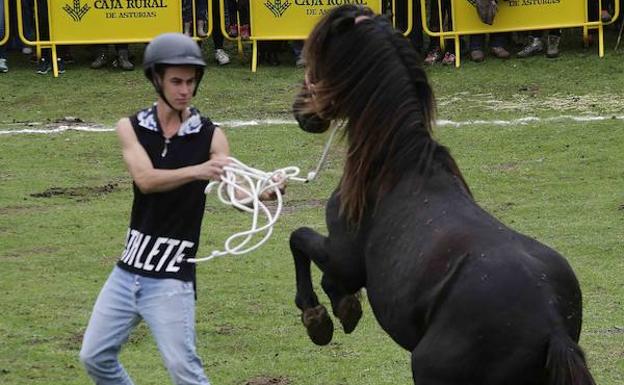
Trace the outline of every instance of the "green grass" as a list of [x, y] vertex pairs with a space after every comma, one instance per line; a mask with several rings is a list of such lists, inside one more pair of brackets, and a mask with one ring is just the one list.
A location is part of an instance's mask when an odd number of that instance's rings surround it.
[[[123, 246], [131, 202], [131, 183], [121, 159], [114, 133], [67, 132], [53, 135], [0, 135], [0, 309], [0, 383], [10, 385], [88, 384], [88, 380], [77, 359], [81, 338], [96, 296]], [[564, 119], [506, 126], [474, 124], [457, 127], [445, 125], [436, 129], [436, 137], [452, 150], [478, 202], [508, 225], [546, 243], [566, 255], [577, 274], [584, 293], [584, 327], [581, 341], [598, 384], [621, 385], [624, 381], [624, 145], [624, 126], [621, 119], [582, 123]], [[286, 210], [269, 242], [251, 255], [217, 259], [199, 266], [197, 314], [198, 349], [213, 384], [242, 385], [254, 377], [283, 377], [296, 385], [411, 384], [409, 354], [394, 344], [377, 325], [366, 303], [363, 321], [351, 336], [338, 331], [329, 347], [317, 347], [308, 340], [294, 305], [294, 273], [287, 241], [291, 230], [305, 224], [324, 232], [323, 203], [340, 176], [342, 147], [336, 144], [327, 167], [317, 182], [304, 185], [293, 183], [288, 187]], [[490, 58], [483, 65], [465, 62], [460, 69], [436, 67], [428, 71], [439, 102], [438, 118], [456, 121], [508, 119], [536, 116], [544, 118], [566, 115], [621, 115], [624, 96], [621, 53], [608, 50], [605, 58], [575, 47], [571, 34], [560, 59], [548, 60], [543, 57], [502, 62]], [[89, 123], [112, 127], [116, 120], [152, 102], [154, 94], [140, 72], [90, 71], [85, 64], [72, 65], [59, 79], [37, 75], [18, 54], [10, 56], [11, 72], [0, 77], [0, 129], [24, 128], [24, 122], [49, 123], [66, 116], [77, 116]], [[255, 75], [249, 71], [248, 61], [237, 59], [227, 69], [210, 65], [195, 103], [199, 109], [217, 121], [289, 117], [289, 106], [303, 72], [291, 66], [261, 67]], [[284, 124], [225, 129], [235, 156], [245, 162], [266, 170], [295, 164], [305, 172], [315, 166], [326, 137], [304, 134], [294, 125]], [[122, 353], [122, 360], [138, 385], [170, 383], [148, 329], [140, 326]], [[245, 215], [224, 207], [213, 195], [208, 201], [200, 253], [207, 254], [249, 223]], [[52, 188], [66, 189], [66, 194], [37, 197]], [[76, 51], [79, 62], [87, 63], [87, 54]]]

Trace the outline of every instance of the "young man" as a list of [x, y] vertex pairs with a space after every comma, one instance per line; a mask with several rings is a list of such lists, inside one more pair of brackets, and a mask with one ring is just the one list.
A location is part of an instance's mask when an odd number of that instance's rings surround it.
[[[147, 46], [144, 57], [145, 74], [155, 87], [159, 99], [154, 105], [118, 122], [117, 129], [124, 160], [133, 179], [134, 199], [125, 249], [98, 297], [84, 337], [80, 358], [96, 384], [133, 384], [118, 360], [118, 352], [134, 327], [143, 319], [150, 328], [174, 384], [209, 384], [195, 346], [195, 264], [185, 261], [196, 254], [205, 203], [204, 189], [208, 180], [218, 180], [228, 162], [229, 146], [224, 133], [190, 105], [202, 77], [205, 65], [198, 44], [183, 34], [169, 33], [158, 36]], [[272, 198], [267, 194], [262, 199]]]

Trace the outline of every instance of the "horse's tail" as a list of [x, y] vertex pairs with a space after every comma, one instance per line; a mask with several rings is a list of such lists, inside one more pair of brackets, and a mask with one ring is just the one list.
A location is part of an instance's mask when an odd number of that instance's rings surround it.
[[596, 384], [587, 366], [584, 354], [582, 350], [563, 329], [559, 329], [550, 337], [546, 366], [549, 378], [548, 385], [596, 385]]

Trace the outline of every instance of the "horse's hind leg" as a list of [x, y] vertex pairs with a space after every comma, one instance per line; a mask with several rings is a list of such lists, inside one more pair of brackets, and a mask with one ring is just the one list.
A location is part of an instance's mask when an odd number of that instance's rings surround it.
[[302, 321], [307, 330], [308, 335], [315, 344], [320, 345], [325, 345], [329, 343], [333, 336], [334, 327], [332, 322], [325, 307], [319, 303], [317, 295], [314, 291], [311, 276], [310, 265], [311, 259], [318, 263], [327, 260], [328, 256], [324, 246], [326, 237], [322, 236], [316, 232], [308, 228], [299, 228], [292, 233], [290, 239], [290, 246], [292, 254], [294, 258], [296, 277], [296, 284], [297, 290], [295, 300], [297, 307], [302, 310]]

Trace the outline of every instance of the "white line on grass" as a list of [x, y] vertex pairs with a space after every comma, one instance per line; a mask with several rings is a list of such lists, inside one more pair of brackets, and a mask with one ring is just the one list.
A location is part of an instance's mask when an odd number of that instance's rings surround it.
[[[480, 125], [483, 126], [506, 126], [527, 125], [539, 123], [572, 121], [575, 122], [589, 122], [613, 120], [624, 120], [624, 115], [594, 116], [585, 116], [561, 115], [561, 116], [542, 118], [531, 116], [508, 120], [477, 120], [457, 121], [441, 119], [436, 122], [437, 127], [460, 127]], [[46, 134], [61, 133], [67, 131], [98, 132], [112, 132], [115, 128], [104, 127], [97, 125], [92, 126], [86, 125], [60, 125], [46, 128], [36, 128], [0, 129], [0, 135], [27, 134]], [[262, 120], [250, 120], [248, 121], [238, 120], [219, 122], [215, 124], [226, 128], [251, 127], [255, 126], [274, 125], [293, 125], [297, 123], [293, 120], [281, 119], [266, 119]], [[35, 124], [29, 122], [27, 126], [38, 125], [44, 125], [39, 123]]]

